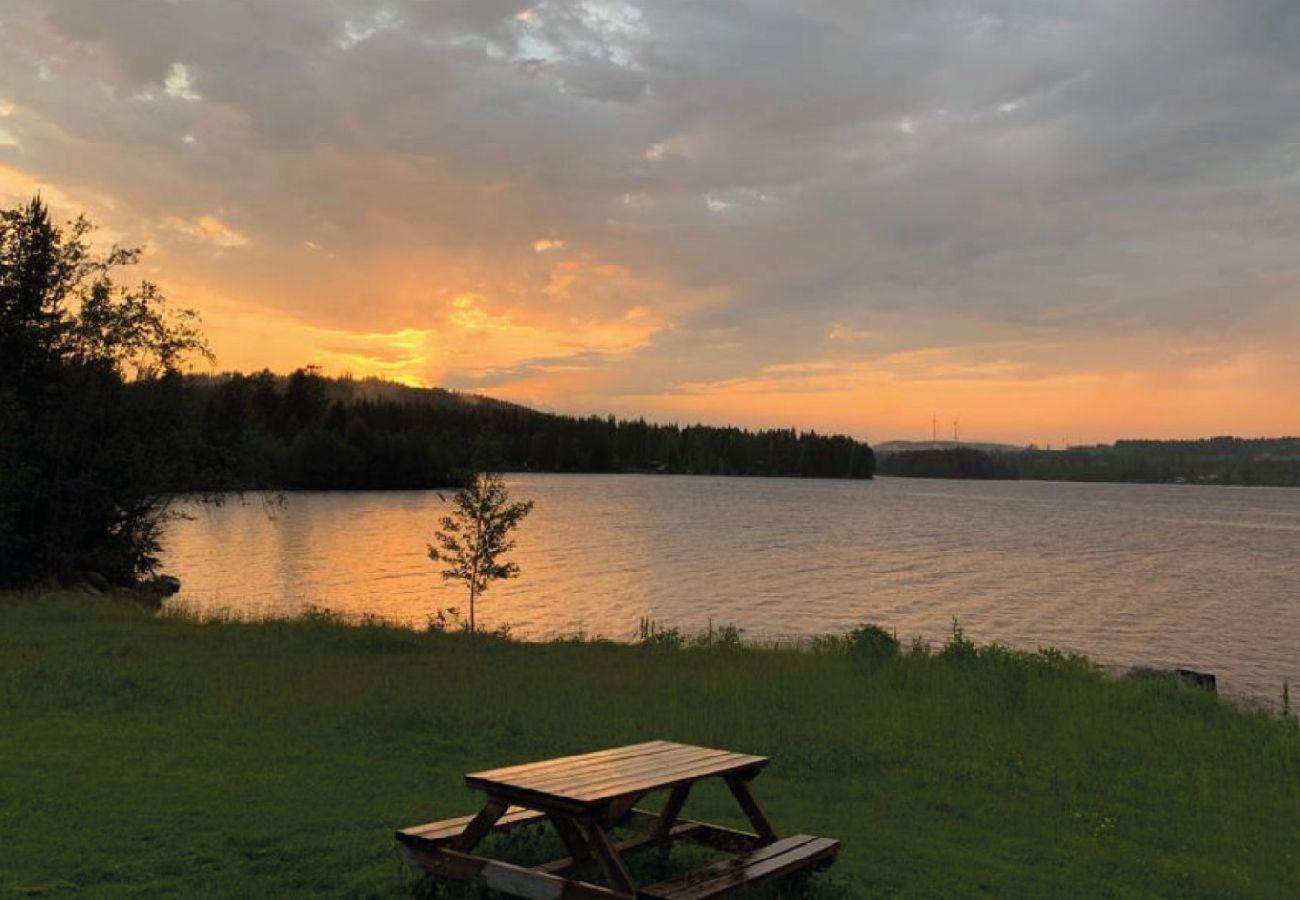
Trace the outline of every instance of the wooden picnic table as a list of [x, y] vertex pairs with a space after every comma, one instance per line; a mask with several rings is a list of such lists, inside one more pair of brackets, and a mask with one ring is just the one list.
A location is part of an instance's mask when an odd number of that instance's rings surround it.
[[[398, 844], [410, 862], [437, 875], [479, 882], [505, 893], [526, 898], [700, 900], [718, 896], [810, 866], [830, 864], [839, 850], [839, 841], [800, 834], [781, 839], [752, 794], [749, 784], [769, 762], [768, 758], [664, 741], [652, 742], [467, 774], [465, 783], [485, 794], [485, 804], [478, 814], [398, 830]], [[670, 881], [638, 887], [623, 858], [628, 853], [681, 840], [702, 844], [730, 854], [730, 858]], [[472, 853], [489, 833], [545, 820], [551, 822], [570, 856], [527, 868]], [[722, 778], [753, 828], [752, 833], [679, 817], [694, 784], [708, 778]], [[635, 806], [648, 793], [667, 790], [670, 794], [661, 811], [651, 813]], [[602, 885], [570, 876], [595, 862], [607, 883]], [[641, 826], [635, 837], [615, 843], [609, 829], [622, 825]]]

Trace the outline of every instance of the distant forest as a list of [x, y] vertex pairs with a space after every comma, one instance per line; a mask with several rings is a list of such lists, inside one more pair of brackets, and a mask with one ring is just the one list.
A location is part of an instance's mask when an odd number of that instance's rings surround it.
[[1232, 437], [1216, 437], [1198, 440], [1122, 440], [1110, 445], [1073, 447], [1063, 450], [1027, 449], [1019, 452], [993, 453], [970, 448], [906, 451], [879, 456], [878, 474], [917, 477], [1216, 484], [1300, 486], [1300, 437], [1247, 439]]
[[[194, 465], [193, 472], [234, 472], [232, 484], [247, 488], [302, 489], [382, 489], [438, 487], [454, 483], [468, 470], [487, 467], [510, 471], [595, 473], [636, 472], [841, 478], [872, 478], [876, 465], [871, 447], [848, 437], [782, 429], [752, 431], [731, 427], [660, 425], [639, 420], [555, 415], [479, 396], [436, 389], [418, 389], [376, 380], [335, 379], [304, 368], [284, 377], [267, 372], [186, 378], [186, 418], [198, 435], [193, 445], [222, 465]], [[195, 483], [192, 489], [220, 489], [222, 483]]]

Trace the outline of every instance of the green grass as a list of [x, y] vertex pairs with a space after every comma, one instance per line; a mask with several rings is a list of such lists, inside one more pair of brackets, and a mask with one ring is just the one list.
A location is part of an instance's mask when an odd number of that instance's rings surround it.
[[[413, 882], [393, 853], [393, 827], [474, 811], [477, 801], [459, 780], [464, 771], [659, 737], [770, 755], [775, 761], [754, 787], [780, 829], [839, 837], [845, 845], [838, 865], [808, 886], [808, 897], [1300, 897], [1300, 729], [1275, 714], [1246, 710], [1176, 683], [1107, 679], [1079, 661], [985, 649], [977, 653], [911, 654], [866, 667], [836, 642], [818, 652], [727, 647], [672, 649], [592, 643], [524, 644], [329, 622], [199, 624], [104, 600], [0, 595], [0, 896], [406, 896]], [[724, 791], [694, 796], [687, 813], [741, 825]]]

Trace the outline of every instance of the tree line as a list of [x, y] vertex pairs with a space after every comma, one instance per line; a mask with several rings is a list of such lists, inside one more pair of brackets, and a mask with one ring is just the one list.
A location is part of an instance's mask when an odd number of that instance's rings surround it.
[[[459, 482], [467, 472], [482, 470], [589, 473], [640, 472], [722, 475], [872, 478], [876, 465], [871, 447], [850, 437], [789, 429], [747, 430], [742, 428], [648, 423], [644, 420], [557, 415], [473, 395], [324, 376], [311, 369], [300, 369], [283, 378], [268, 372], [188, 379], [185, 418], [199, 425], [198, 447], [234, 462], [238, 482], [249, 487], [289, 489], [379, 489], [439, 487]], [[195, 487], [220, 488], [220, 482]]]
[[882, 476], [1152, 483], [1187, 483], [1268, 486], [1300, 486], [1300, 438], [1250, 439], [1219, 437], [1193, 441], [1123, 440], [1111, 445], [1073, 447], [1062, 450], [1027, 449], [1019, 452], [993, 453], [972, 448], [903, 451], [880, 455], [878, 471]]

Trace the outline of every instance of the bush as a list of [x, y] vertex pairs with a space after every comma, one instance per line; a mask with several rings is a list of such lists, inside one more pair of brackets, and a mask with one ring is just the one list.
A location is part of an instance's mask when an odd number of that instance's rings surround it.
[[954, 617], [952, 627], [952, 634], [939, 655], [943, 659], [947, 661], [965, 664], [975, 661], [980, 655], [975, 643], [967, 638], [958, 620]]
[[850, 656], [856, 665], [872, 669], [876, 668], [886, 661], [898, 658], [900, 651], [900, 643], [894, 635], [877, 625], [867, 624], [852, 630], [847, 637], [848, 647]]
[[679, 649], [684, 644], [684, 639], [680, 629], [673, 627], [664, 628], [655, 621], [644, 616], [640, 621], [639, 628], [638, 645], [660, 649], [673, 650]]

